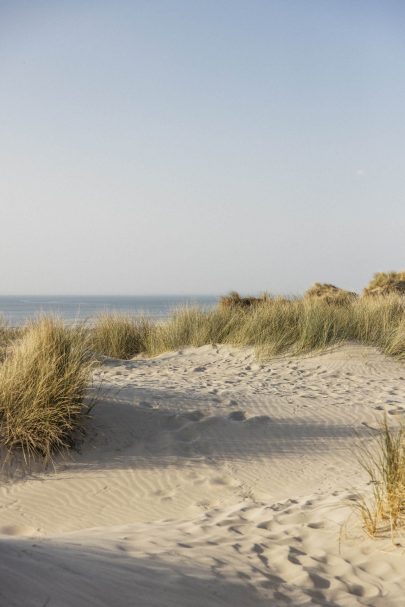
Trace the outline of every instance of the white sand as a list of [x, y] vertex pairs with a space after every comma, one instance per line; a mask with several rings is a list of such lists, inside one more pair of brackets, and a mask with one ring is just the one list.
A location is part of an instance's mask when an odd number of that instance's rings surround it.
[[349, 505], [355, 491], [366, 487], [366, 480], [355, 455], [360, 435], [364, 437], [384, 408], [398, 419], [405, 408], [405, 365], [386, 358], [371, 349], [349, 346], [313, 357], [258, 363], [251, 351], [209, 346], [165, 355], [149, 360], [120, 361], [108, 359], [97, 375], [103, 377], [102, 399], [94, 410], [81, 451], [58, 463], [55, 472], [37, 473], [20, 480], [3, 481], [0, 488], [0, 607], [122, 607], [301, 606], [305, 605], [399, 607], [405, 606], [405, 547], [395, 546], [390, 539], [367, 539]]

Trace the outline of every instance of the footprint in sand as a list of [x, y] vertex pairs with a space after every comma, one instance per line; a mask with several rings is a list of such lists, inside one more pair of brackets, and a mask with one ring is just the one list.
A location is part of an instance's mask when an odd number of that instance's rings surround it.
[[0, 535], [15, 536], [36, 536], [39, 530], [34, 528], [21, 525], [6, 525], [1, 527], [0, 528]]
[[229, 419], [233, 421], [245, 421], [246, 419], [246, 417], [244, 411], [240, 410], [239, 411], [235, 411], [231, 412], [228, 416], [228, 420]]
[[200, 421], [203, 417], [204, 419], [204, 414], [202, 411], [196, 410], [188, 413], [184, 414], [184, 418], [191, 421], [196, 422]]

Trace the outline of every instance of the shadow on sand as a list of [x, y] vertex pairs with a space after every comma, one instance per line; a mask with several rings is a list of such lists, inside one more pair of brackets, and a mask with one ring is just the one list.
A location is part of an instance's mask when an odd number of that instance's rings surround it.
[[[228, 580], [212, 567], [202, 569], [185, 562], [185, 558], [168, 562], [155, 555], [137, 556], [118, 551], [115, 545], [111, 549], [79, 544], [72, 536], [71, 541], [12, 539], [0, 539], [1, 562], [0, 567], [0, 605], [7, 607], [159, 607], [167, 606], [178, 607], [276, 607], [280, 606], [300, 607], [308, 604], [308, 600], [296, 602], [293, 597], [299, 589], [285, 583], [283, 579], [270, 573], [263, 576], [262, 589], [257, 588], [246, 577], [238, 580], [237, 570]], [[324, 599], [320, 591], [311, 604], [332, 607], [338, 606]]]

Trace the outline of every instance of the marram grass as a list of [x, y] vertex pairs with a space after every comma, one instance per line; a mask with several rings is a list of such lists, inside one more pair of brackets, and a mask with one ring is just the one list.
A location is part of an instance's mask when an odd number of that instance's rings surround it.
[[322, 349], [348, 341], [376, 347], [387, 354], [405, 358], [405, 297], [393, 294], [386, 296], [369, 298], [361, 297], [352, 300], [343, 305], [339, 302], [335, 304], [321, 298], [267, 299], [249, 307], [221, 306], [208, 311], [197, 308], [187, 308], [176, 311], [168, 321], [158, 323], [117, 315], [102, 316], [91, 330], [93, 346], [97, 353], [120, 358], [130, 358], [138, 354], [153, 356], [188, 346], [200, 346], [212, 343], [254, 347], [259, 357], [267, 358], [285, 353], [297, 355]]
[[22, 333], [21, 329], [10, 327], [4, 318], [0, 317], [0, 362], [4, 360], [7, 354], [7, 352], [14, 340]]
[[103, 314], [99, 316], [89, 333], [90, 344], [93, 350], [96, 354], [100, 354], [114, 358], [129, 359], [145, 350], [149, 333], [155, 329], [151, 322], [145, 319], [138, 319], [126, 314]]
[[359, 510], [365, 530], [371, 537], [389, 532], [392, 536], [400, 529], [405, 528], [405, 430], [403, 425], [390, 426], [385, 414], [378, 437], [360, 451], [360, 463], [365, 470], [369, 478], [369, 483], [372, 489], [369, 496], [360, 495], [358, 500], [355, 504], [355, 508]]
[[33, 456], [40, 455], [47, 459], [54, 453], [70, 445], [76, 433], [82, 428], [83, 418], [86, 411], [85, 398], [94, 364], [89, 345], [87, 330], [78, 328], [68, 328], [59, 320], [52, 318], [42, 318], [26, 327], [21, 337], [14, 342], [0, 368], [0, 436], [1, 444], [10, 450], [21, 450], [26, 460]]

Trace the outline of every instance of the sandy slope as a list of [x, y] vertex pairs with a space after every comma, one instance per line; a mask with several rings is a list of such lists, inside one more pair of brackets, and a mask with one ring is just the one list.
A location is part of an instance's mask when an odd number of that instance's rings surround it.
[[389, 360], [373, 350], [352, 345], [321, 355], [297, 359], [280, 359], [264, 364], [256, 362], [252, 351], [210, 346], [168, 354], [149, 360], [120, 361], [108, 359], [97, 373], [104, 383], [81, 451], [58, 463], [55, 471], [2, 482], [0, 489], [0, 607], [164, 606], [302, 606], [306, 605], [398, 607], [405, 605], [405, 546], [394, 546], [389, 539], [373, 541], [364, 536], [349, 505], [356, 489], [365, 487], [365, 477], [354, 456], [360, 436], [367, 436], [384, 408], [393, 416], [401, 416], [405, 402], [405, 365]]

